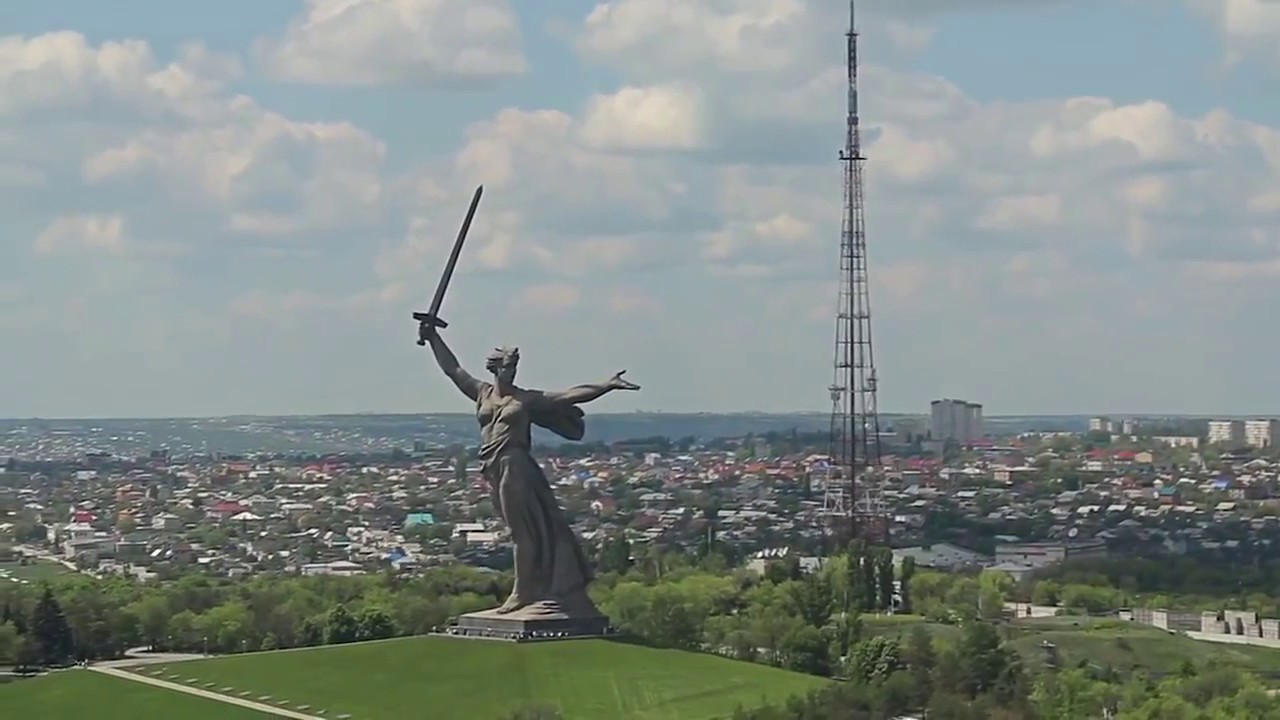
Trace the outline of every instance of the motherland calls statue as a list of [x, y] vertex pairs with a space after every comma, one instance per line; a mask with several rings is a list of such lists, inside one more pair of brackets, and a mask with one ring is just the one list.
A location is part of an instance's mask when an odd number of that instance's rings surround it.
[[518, 637], [542, 633], [567, 635], [598, 634], [607, 631], [608, 623], [586, 593], [592, 574], [582, 548], [569, 525], [547, 479], [531, 452], [531, 429], [534, 424], [574, 442], [584, 437], [584, 414], [579, 407], [615, 390], [640, 390], [619, 372], [604, 383], [580, 385], [558, 392], [525, 389], [514, 384], [520, 355], [514, 347], [495, 350], [485, 362], [493, 381], [480, 380], [465, 371], [438, 331], [448, 325], [438, 316], [442, 301], [483, 191], [478, 187], [428, 312], [412, 315], [419, 323], [419, 345], [429, 345], [441, 370], [465, 396], [473, 402], [481, 430], [480, 460], [483, 476], [489, 485], [493, 506], [509, 529], [514, 545], [515, 584], [507, 601], [493, 610], [464, 615], [457, 621], [464, 634], [496, 634]]
[[497, 349], [487, 357], [486, 368], [492, 375], [492, 382], [479, 380], [464, 370], [435, 327], [426, 321], [419, 326], [442, 371], [474, 404], [481, 429], [480, 460], [483, 477], [488, 482], [494, 507], [508, 527], [515, 547], [515, 582], [510, 596], [495, 612], [502, 615], [522, 610], [527, 614], [558, 613], [573, 615], [596, 613], [585, 589], [592, 576], [588, 562], [552, 491], [549, 481], [531, 453], [531, 427], [535, 424], [571, 441], [581, 440], [585, 433], [584, 413], [579, 407], [615, 390], [640, 390], [639, 386], [624, 379], [621, 371], [604, 383], [579, 385], [557, 393], [525, 389], [514, 384], [520, 355], [515, 348]]

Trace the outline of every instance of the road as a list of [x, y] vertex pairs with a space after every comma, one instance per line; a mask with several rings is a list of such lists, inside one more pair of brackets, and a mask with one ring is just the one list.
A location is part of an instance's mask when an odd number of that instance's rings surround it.
[[118, 668], [133, 667], [161, 663], [178, 662], [208, 658], [209, 656], [199, 654], [179, 653], [148, 652], [146, 648], [133, 648], [126, 651], [124, 658], [106, 661], [97, 661], [93, 663], [93, 667]]
[[132, 673], [113, 667], [99, 665], [89, 668], [92, 671], [129, 681], [136, 682], [242, 707], [278, 717], [292, 718], [298, 720], [324, 720], [321, 716], [308, 714], [301, 712], [273, 706], [263, 703], [240, 698]]
[[45, 550], [28, 545], [18, 545], [15, 548], [20, 554], [59, 564], [73, 571], [79, 572], [100, 579], [101, 575], [92, 571], [82, 570], [73, 563], [63, 558], [53, 554]]

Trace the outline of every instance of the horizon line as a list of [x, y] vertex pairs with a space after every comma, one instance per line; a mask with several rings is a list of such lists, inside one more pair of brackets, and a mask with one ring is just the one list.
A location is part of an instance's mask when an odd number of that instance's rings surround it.
[[[44, 416], [0, 417], [0, 422], [41, 421], [56, 422], [81, 421], [142, 421], [187, 420], [267, 419], [304, 418], [350, 418], [376, 416], [389, 417], [430, 416], [454, 416], [471, 417], [474, 413], [463, 411], [441, 412], [406, 412], [360, 411], [356, 412], [283, 413], [250, 413], [215, 415], [61, 416]], [[985, 414], [984, 419], [994, 420], [1028, 418], [1088, 418], [1103, 417], [1113, 419], [1170, 419], [1193, 420], [1273, 418], [1278, 415], [1247, 413], [1093, 413], [1067, 412], [1024, 412], [1004, 414]], [[830, 416], [830, 410], [769, 410], [694, 411], [632, 410], [590, 413], [592, 417], [610, 417], [644, 415], [677, 416]], [[902, 412], [886, 411], [878, 414], [891, 417], [929, 417], [929, 412]]]

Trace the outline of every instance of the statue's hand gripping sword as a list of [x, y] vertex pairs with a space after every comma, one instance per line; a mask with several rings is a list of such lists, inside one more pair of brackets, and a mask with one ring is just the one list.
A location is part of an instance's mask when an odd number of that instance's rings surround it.
[[438, 316], [446, 292], [483, 192], [483, 186], [478, 186], [475, 192], [468, 211], [456, 239], [433, 298], [429, 311], [425, 313], [414, 312], [413, 317], [419, 324], [419, 338], [416, 343], [421, 346], [426, 344], [427, 340], [434, 328], [445, 328], [449, 325]]

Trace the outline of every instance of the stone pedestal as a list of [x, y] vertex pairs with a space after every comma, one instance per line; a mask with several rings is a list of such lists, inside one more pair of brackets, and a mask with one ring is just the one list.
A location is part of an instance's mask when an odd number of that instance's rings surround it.
[[593, 608], [572, 612], [568, 612], [553, 604], [540, 603], [510, 613], [500, 614], [494, 609], [460, 615], [449, 631], [453, 635], [522, 641], [562, 639], [605, 636], [610, 633], [609, 619]]

